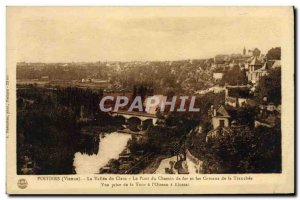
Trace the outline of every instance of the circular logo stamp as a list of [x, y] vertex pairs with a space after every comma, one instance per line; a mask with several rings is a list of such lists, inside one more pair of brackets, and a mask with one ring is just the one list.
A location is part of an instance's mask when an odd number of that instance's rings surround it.
[[20, 189], [25, 189], [27, 187], [28, 183], [26, 180], [27, 179], [21, 178], [23, 179], [19, 179], [17, 184]]

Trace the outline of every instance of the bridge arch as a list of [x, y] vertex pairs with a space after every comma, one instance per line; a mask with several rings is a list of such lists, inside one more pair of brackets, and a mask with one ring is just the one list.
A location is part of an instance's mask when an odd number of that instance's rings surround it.
[[141, 127], [142, 125], [142, 130], [144, 130], [149, 129], [147, 128], [154, 125], [153, 120], [154, 119], [146, 119], [143, 121], [142, 122]]
[[141, 130], [141, 128], [142, 120], [140, 118], [136, 117], [132, 116], [134, 117], [129, 118], [127, 121], [127, 125], [129, 129], [133, 131], [137, 131]]
[[118, 116], [114, 116], [113, 119], [115, 123], [121, 125], [125, 125], [127, 120], [124, 116], [120, 115], [116, 115]]

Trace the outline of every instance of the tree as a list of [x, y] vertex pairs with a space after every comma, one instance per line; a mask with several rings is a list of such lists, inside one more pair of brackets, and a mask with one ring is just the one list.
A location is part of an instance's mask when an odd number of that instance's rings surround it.
[[281, 47], [276, 47], [271, 49], [267, 52], [266, 56], [268, 60], [281, 60]]
[[243, 85], [247, 83], [247, 79], [245, 70], [241, 70], [239, 66], [237, 65], [230, 70], [224, 73], [224, 75], [221, 81], [221, 83], [225, 84], [226, 83], [230, 85]]
[[281, 104], [281, 70], [280, 68], [276, 68], [271, 70], [269, 75], [267, 76], [262, 77], [257, 87], [256, 93], [256, 97], [259, 102], [264, 103], [264, 97], [267, 97], [267, 101], [270, 102], [272, 102], [277, 105]]
[[252, 130], [246, 127], [242, 127], [231, 129], [229, 133], [225, 134], [221, 134], [216, 138], [214, 138], [207, 143], [205, 147], [205, 155], [202, 155], [202, 159], [205, 173], [281, 173], [281, 132], [280, 125], [273, 128], [258, 127]]
[[254, 126], [255, 118], [259, 112], [259, 108], [257, 107], [246, 105], [239, 108], [236, 108], [229, 106], [226, 108], [229, 112], [232, 119], [235, 119], [238, 124], [245, 125], [251, 128], [255, 127]]
[[258, 48], [255, 48], [252, 52], [253, 56], [258, 57], [260, 56], [261, 52]]
[[34, 174], [73, 174], [73, 162], [74, 154], [78, 151], [89, 154], [93, 154], [98, 152], [99, 136], [84, 136], [80, 135], [81, 124], [77, 123], [78, 114], [77, 111], [83, 104], [89, 114], [96, 113], [98, 110], [97, 106], [98, 102], [98, 95], [89, 90], [85, 90], [77, 88], [67, 88], [54, 90], [50, 92], [46, 89], [42, 88], [33, 87], [26, 90], [18, 90], [17, 95], [18, 99], [17, 128], [17, 150], [18, 174], [22, 174], [21, 169], [26, 162], [25, 157], [28, 157], [34, 164]]

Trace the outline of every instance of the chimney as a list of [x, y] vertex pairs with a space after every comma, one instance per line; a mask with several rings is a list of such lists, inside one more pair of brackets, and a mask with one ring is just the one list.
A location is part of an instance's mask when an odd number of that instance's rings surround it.
[[216, 116], [216, 110], [214, 106], [215, 105], [211, 105], [211, 113], [212, 117]]
[[209, 114], [212, 118], [214, 115], [214, 107], [215, 106], [211, 105], [209, 113]]

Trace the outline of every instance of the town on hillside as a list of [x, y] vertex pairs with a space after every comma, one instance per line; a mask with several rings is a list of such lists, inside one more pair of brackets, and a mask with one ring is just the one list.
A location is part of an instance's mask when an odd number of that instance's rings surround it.
[[[218, 55], [212, 58], [171, 61], [111, 61], [56, 63], [35, 63], [21, 62], [17, 64], [17, 174], [155, 174], [191, 174], [278, 173], [282, 173], [281, 126], [281, 47], [274, 47], [263, 53], [259, 48], [241, 47], [241, 52]], [[169, 108], [160, 113], [159, 109], [127, 112], [128, 107], [124, 106], [117, 112], [102, 112], [99, 108], [99, 102], [106, 96], [126, 96], [131, 103], [135, 97], [140, 96], [144, 108], [148, 98], [155, 96], [167, 96], [169, 101], [173, 96], [196, 96], [195, 106], [201, 110], [196, 112], [171, 112]]]

